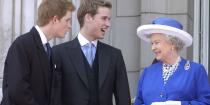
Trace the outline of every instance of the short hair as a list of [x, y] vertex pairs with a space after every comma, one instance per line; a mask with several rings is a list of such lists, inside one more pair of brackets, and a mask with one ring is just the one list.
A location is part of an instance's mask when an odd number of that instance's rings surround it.
[[75, 10], [75, 6], [72, 4], [73, 3], [67, 0], [44, 0], [40, 5], [38, 9], [38, 18], [37, 23], [39, 26], [43, 26], [49, 23], [50, 20], [55, 16], [59, 17], [57, 18], [60, 19], [66, 15], [67, 11], [73, 11]]
[[98, 11], [98, 8], [101, 7], [106, 7], [111, 9], [112, 7], [112, 6], [111, 2], [104, 0], [82, 0], [79, 8], [78, 9], [77, 15], [78, 21], [80, 25], [80, 27], [83, 27], [84, 23], [84, 18], [86, 14], [90, 14], [92, 17], [96, 15]]
[[181, 51], [183, 48], [185, 44], [184, 44], [183, 40], [182, 40], [179, 38], [175, 36], [170, 35], [166, 35], [166, 36], [168, 39], [172, 44], [173, 45], [174, 45], [177, 52]]
[[[167, 37], [167, 39], [171, 44], [175, 46], [175, 50], [178, 52], [180, 52], [183, 48], [185, 44], [184, 43], [182, 39], [181, 41], [181, 39], [177, 37], [172, 35], [162, 34], [163, 35], [166, 37]], [[151, 38], [152, 34], [148, 35], [147, 34], [147, 38]]]

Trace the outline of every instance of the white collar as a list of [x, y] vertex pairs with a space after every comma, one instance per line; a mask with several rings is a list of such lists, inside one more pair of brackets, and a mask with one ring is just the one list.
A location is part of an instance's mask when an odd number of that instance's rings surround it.
[[43, 32], [37, 24], [35, 27], [39, 34], [43, 45], [47, 43], [48, 42], [46, 37]]
[[82, 35], [79, 31], [78, 38], [79, 42], [81, 46], [87, 45], [86, 44], [91, 42], [92, 43], [96, 46], [97, 46], [98, 40], [90, 41], [85, 38], [84, 35]]

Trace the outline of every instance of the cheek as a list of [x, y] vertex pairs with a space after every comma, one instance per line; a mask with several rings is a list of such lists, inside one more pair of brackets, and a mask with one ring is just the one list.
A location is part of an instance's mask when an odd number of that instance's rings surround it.
[[63, 23], [61, 27], [61, 31], [62, 30], [64, 31], [68, 29], [68, 24], [67, 23]]
[[162, 45], [161, 44], [158, 44], [151, 46], [155, 49], [159, 50], [163, 50], [164, 49]]
[[63, 34], [65, 32], [66, 28], [62, 26], [61, 25], [58, 29], [58, 33], [61, 34]]
[[68, 24], [64, 23], [62, 24], [61, 25], [62, 28], [67, 28]]
[[163, 49], [162, 49], [165, 55], [167, 55], [171, 54], [171, 50], [170, 47], [163, 47]]
[[95, 26], [99, 28], [99, 27], [103, 26], [104, 23], [100, 21], [97, 21], [95, 24]]

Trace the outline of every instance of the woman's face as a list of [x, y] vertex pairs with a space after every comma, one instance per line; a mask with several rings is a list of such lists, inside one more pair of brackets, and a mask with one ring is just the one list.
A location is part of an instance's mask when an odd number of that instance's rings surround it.
[[150, 36], [151, 42], [151, 48], [156, 57], [156, 59], [163, 61], [166, 61], [171, 58], [171, 55], [172, 57], [174, 52], [175, 48], [174, 50], [174, 45], [172, 45], [172, 44], [166, 36], [166, 35], [158, 33], [151, 34], [151, 38]]

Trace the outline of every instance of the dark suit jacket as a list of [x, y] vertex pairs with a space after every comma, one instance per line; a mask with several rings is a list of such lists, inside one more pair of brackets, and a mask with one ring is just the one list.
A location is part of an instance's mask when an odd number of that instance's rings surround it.
[[59, 78], [56, 74], [56, 71], [53, 65], [50, 70], [50, 63], [47, 55], [42, 44], [41, 39], [37, 30], [33, 27], [30, 32], [20, 36], [14, 41], [9, 49], [5, 62], [4, 72], [3, 85], [3, 98], [1, 104], [2, 105], [59, 105], [58, 100], [54, 100], [52, 99], [59, 98], [59, 96], [57, 96], [59, 91], [53, 92], [60, 87], [56, 84], [55, 80]]
[[[81, 47], [77, 38], [72, 41], [56, 46], [52, 49], [54, 50], [58, 60], [57, 65], [58, 69], [60, 69], [62, 73], [62, 97], [63, 105], [87, 105], [90, 97], [89, 90], [87, 75], [85, 69], [82, 52]], [[123, 58], [120, 50], [117, 49], [105, 44], [101, 42], [98, 42], [97, 48], [98, 52], [99, 74], [98, 73], [99, 89], [99, 101], [100, 105], [113, 105], [112, 101], [113, 97], [112, 98], [113, 94], [115, 95], [116, 105], [130, 105], [130, 96], [127, 75], [126, 70]]]

